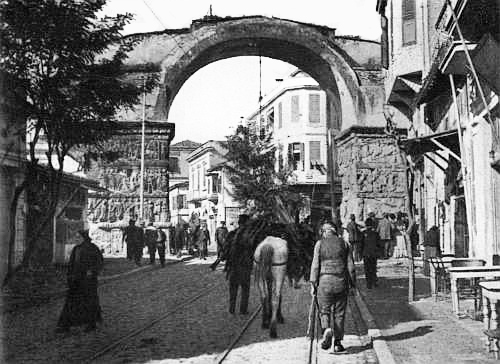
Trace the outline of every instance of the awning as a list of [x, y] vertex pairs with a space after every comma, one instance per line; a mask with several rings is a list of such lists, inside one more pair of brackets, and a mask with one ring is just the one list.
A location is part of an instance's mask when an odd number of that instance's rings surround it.
[[449, 152], [456, 159], [460, 159], [460, 148], [457, 129], [456, 129], [446, 131], [425, 136], [408, 139], [401, 141], [400, 144], [404, 151], [410, 156], [415, 157], [424, 155], [425, 153], [434, 152], [441, 150]]

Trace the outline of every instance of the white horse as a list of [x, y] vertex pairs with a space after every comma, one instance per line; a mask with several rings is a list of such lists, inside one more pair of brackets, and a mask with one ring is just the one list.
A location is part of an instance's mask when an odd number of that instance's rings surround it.
[[277, 322], [283, 323], [284, 321], [281, 311], [281, 291], [287, 271], [288, 253], [287, 241], [278, 237], [267, 236], [257, 247], [254, 254], [254, 268], [255, 274], [254, 279], [260, 292], [263, 312], [262, 313], [262, 328], [270, 328], [270, 336], [273, 338], [277, 337]]

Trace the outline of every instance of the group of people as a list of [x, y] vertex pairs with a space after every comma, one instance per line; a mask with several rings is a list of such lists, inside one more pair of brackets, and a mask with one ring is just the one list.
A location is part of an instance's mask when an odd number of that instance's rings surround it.
[[171, 247], [171, 253], [180, 257], [183, 250], [187, 250], [189, 254], [198, 256], [201, 260], [206, 260], [208, 253], [208, 247], [211, 243], [210, 234], [206, 221], [202, 220], [199, 225], [195, 225], [192, 227], [187, 223], [179, 223], [171, 229], [171, 234], [173, 243]]
[[[356, 286], [356, 277], [353, 260], [363, 259], [367, 285], [368, 289], [377, 286], [377, 259], [384, 256], [387, 252], [385, 240], [380, 227], [383, 222], [378, 223], [372, 215], [366, 219], [364, 230], [356, 224], [355, 217], [351, 215], [351, 220], [347, 227], [349, 234], [349, 243], [342, 238], [342, 230], [330, 221], [324, 221], [321, 225], [319, 238], [315, 244], [309, 279], [311, 286], [311, 293], [317, 298], [323, 339], [321, 346], [327, 351], [333, 345], [333, 351], [340, 353], [345, 351], [342, 342], [344, 334], [344, 323], [349, 291]], [[70, 260], [68, 275], [68, 291], [65, 304], [58, 323], [58, 331], [68, 331], [70, 326], [86, 324], [86, 330], [93, 330], [102, 318], [97, 291], [97, 277], [103, 266], [103, 258], [99, 249], [91, 241], [87, 231], [81, 231], [82, 242], [73, 249]], [[250, 219], [248, 215], [240, 215], [237, 229], [228, 232], [224, 222], [216, 231], [215, 238], [217, 245], [217, 259], [211, 267], [213, 271], [221, 260], [226, 260], [225, 269], [229, 283], [229, 312], [234, 315], [236, 308], [236, 300], [239, 290], [241, 295], [239, 310], [240, 314], [248, 314], [248, 309], [251, 277], [253, 266], [253, 253], [250, 246], [241, 243], [243, 234], [248, 233], [245, 229], [249, 224]], [[161, 261], [164, 265], [165, 249], [165, 234], [150, 223], [145, 227], [136, 227], [132, 220], [125, 230], [123, 239], [127, 242], [127, 256], [140, 264], [144, 244], [148, 246], [150, 257], [150, 263], [154, 265], [154, 254], [158, 248]], [[202, 222], [194, 237], [199, 245], [201, 259], [205, 259], [207, 247], [210, 241], [206, 223]], [[174, 238], [186, 241], [187, 227], [180, 225], [181, 229], [175, 231]]]
[[140, 226], [136, 226], [134, 220], [130, 220], [128, 226], [124, 229], [122, 237], [122, 244], [126, 242], [127, 259], [134, 260], [139, 267], [142, 263], [143, 249], [146, 245], [148, 249], [149, 259], [149, 264], [155, 264], [156, 256], [156, 252], [158, 252], [161, 266], [165, 267], [165, 260], [166, 248], [165, 244], [166, 240], [166, 235], [164, 231], [159, 228], [155, 228], [152, 221], [149, 221], [147, 228], [144, 222], [141, 222]]

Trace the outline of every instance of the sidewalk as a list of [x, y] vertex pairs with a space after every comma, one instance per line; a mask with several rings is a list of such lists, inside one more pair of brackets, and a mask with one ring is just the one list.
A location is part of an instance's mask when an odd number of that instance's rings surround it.
[[418, 273], [416, 279], [416, 302], [409, 304], [407, 300], [408, 294], [408, 276], [404, 261], [388, 260], [381, 260], [378, 271], [379, 283], [377, 288], [367, 289], [365, 283], [362, 264], [357, 266], [359, 280], [358, 287], [360, 294], [357, 298], [358, 304], [373, 340], [373, 345], [381, 364], [401, 363], [410, 364], [474, 363], [482, 364], [497, 363], [490, 354], [486, 353], [482, 322], [473, 320], [469, 318], [457, 319], [453, 314], [451, 308], [451, 301], [449, 297], [441, 298], [436, 302], [430, 294], [429, 279]]
[[[7, 312], [44, 303], [52, 299], [64, 296], [67, 288], [66, 277], [66, 272], [64, 268], [55, 268], [48, 272], [42, 272], [39, 278], [35, 275], [31, 277], [19, 277], [12, 282], [0, 295], [0, 312]], [[141, 267], [123, 257], [105, 256], [104, 261], [104, 267], [99, 279], [100, 284], [132, 274], [143, 271], [155, 269], [154, 267], [159, 267], [158, 259], [155, 266], [147, 264], [149, 257], [144, 254]], [[193, 259], [191, 255], [185, 255], [179, 257], [172, 255], [166, 255], [166, 265], [173, 264]]]

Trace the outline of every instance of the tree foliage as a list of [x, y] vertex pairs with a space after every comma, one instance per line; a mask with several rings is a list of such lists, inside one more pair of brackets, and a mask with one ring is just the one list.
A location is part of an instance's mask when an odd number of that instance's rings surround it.
[[[36, 147], [42, 137], [47, 146], [47, 158], [50, 175], [48, 182], [50, 189], [46, 221], [40, 225], [43, 230], [56, 210], [65, 158], [73, 147], [80, 145], [96, 144], [111, 136], [115, 128], [115, 113], [120, 108], [130, 108], [139, 103], [141, 93], [152, 89], [157, 79], [149, 77], [144, 88], [142, 82], [125, 81], [122, 67], [128, 50], [133, 46], [132, 41], [123, 38], [120, 32], [132, 18], [131, 14], [100, 18], [96, 15], [104, 8], [106, 0], [79, 1], [75, 0], [10, 0], [0, 2], [0, 70], [2, 77], [2, 86], [10, 90], [15, 90], [17, 110], [22, 110], [22, 126], [17, 129], [24, 133], [28, 127], [29, 158], [27, 178], [18, 188], [26, 188], [30, 194], [30, 183], [38, 163], [35, 152]], [[15, 109], [8, 105], [1, 105], [5, 109]], [[26, 254], [31, 255], [30, 243]], [[53, 164], [53, 156], [57, 162]]]
[[265, 140], [261, 140], [246, 127], [240, 125], [233, 135], [227, 136], [227, 150], [225, 167], [229, 174], [229, 180], [233, 189], [233, 198], [242, 205], [247, 207], [251, 213], [271, 215], [283, 222], [294, 222], [282, 220], [292, 220], [301, 204], [302, 200], [300, 195], [296, 193], [288, 182], [290, 175], [290, 171], [284, 169], [276, 170], [275, 148], [271, 145], [272, 135], [268, 136]]

